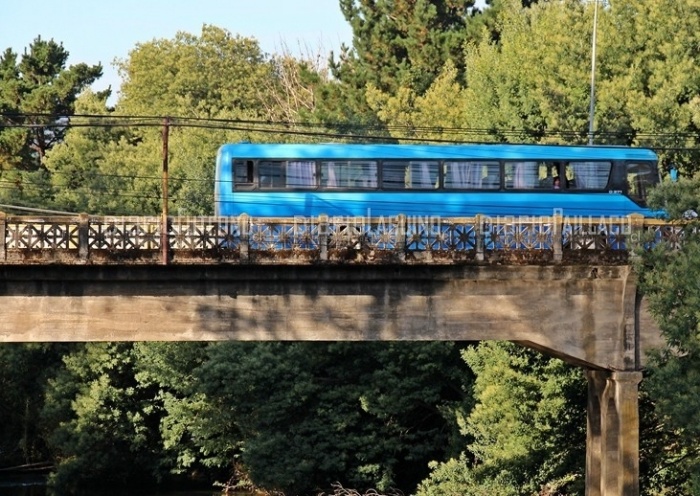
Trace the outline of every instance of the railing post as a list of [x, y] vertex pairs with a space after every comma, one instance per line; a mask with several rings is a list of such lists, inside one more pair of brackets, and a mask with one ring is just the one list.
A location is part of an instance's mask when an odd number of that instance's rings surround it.
[[555, 263], [561, 262], [563, 258], [563, 241], [562, 237], [563, 233], [563, 217], [556, 213], [553, 217], [552, 233], [553, 251], [553, 259]]
[[161, 243], [161, 263], [165, 265], [169, 264], [170, 256], [170, 239], [169, 235], [170, 219], [165, 215], [161, 220], [161, 235], [160, 239]]
[[476, 244], [475, 250], [476, 248], [475, 260], [480, 261], [484, 261], [485, 255], [484, 256], [485, 246], [485, 233], [483, 215], [477, 214], [475, 218]]
[[240, 237], [239, 251], [240, 255], [240, 260], [245, 262], [249, 261], [250, 256], [249, 252], [250, 222], [250, 217], [245, 213], [238, 216], [238, 221]]
[[644, 217], [639, 214], [632, 214], [629, 216], [630, 226], [630, 234], [627, 239], [625, 244], [628, 251], [631, 250], [630, 241], [634, 242], [635, 240], [639, 241], [643, 240], [644, 230]]
[[78, 238], [78, 255], [80, 260], [87, 260], [89, 255], [89, 217], [87, 213], [79, 213]]
[[6, 245], [6, 212], [0, 212], [0, 260], [5, 261], [7, 256]]
[[329, 224], [328, 217], [325, 213], [318, 216], [318, 234], [319, 238], [320, 258], [321, 261], [328, 261], [328, 242], [329, 238], [328, 231]]
[[407, 234], [407, 218], [405, 214], [399, 214], [397, 217], [397, 235], [396, 246], [395, 248], [397, 257], [399, 261], [404, 262], [406, 258], [406, 252], [407, 242], [406, 238]]

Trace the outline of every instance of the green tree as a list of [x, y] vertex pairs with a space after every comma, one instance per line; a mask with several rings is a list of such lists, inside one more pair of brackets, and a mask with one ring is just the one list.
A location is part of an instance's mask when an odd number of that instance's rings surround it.
[[346, 487], [413, 488], [427, 473], [427, 461], [457, 454], [464, 441], [458, 431], [456, 418], [470, 407], [464, 388], [469, 376], [454, 343], [184, 343], [84, 344], [64, 358], [66, 368], [51, 381], [43, 416], [57, 468], [50, 481], [54, 487], [65, 492], [77, 492], [107, 484], [128, 490], [136, 485], [152, 487], [177, 480], [218, 481], [287, 491], [291, 494], [309, 493], [340, 480]]
[[377, 117], [387, 125], [392, 136], [397, 139], [406, 138], [428, 140], [455, 139], [464, 139], [465, 135], [462, 127], [467, 120], [464, 87], [459, 83], [457, 69], [448, 61], [441, 73], [423, 96], [408, 88], [399, 88], [393, 95], [389, 95], [372, 86], [368, 87], [366, 94], [368, 105], [376, 111]]
[[[483, 36], [466, 44], [461, 66], [466, 68], [466, 76], [461, 76], [463, 71], [451, 61], [435, 69], [438, 75], [427, 90], [422, 93], [406, 85], [389, 93], [374, 85], [370, 86], [367, 96], [370, 105], [385, 124], [395, 124], [394, 137], [482, 141], [539, 141], [544, 142], [579, 141], [585, 137], [583, 131], [587, 128], [590, 67], [580, 61], [590, 59], [590, 44], [580, 41], [591, 32], [585, 5], [577, 0], [537, 4], [524, 8], [519, 0], [503, 0], [485, 11], [496, 17], [499, 30], [497, 43], [490, 37]], [[578, 132], [566, 135], [559, 131], [573, 129]]]
[[43, 413], [56, 466], [49, 483], [61, 493], [73, 494], [91, 488], [110, 487], [123, 490], [133, 487], [153, 486], [158, 472], [158, 438], [152, 435], [157, 429], [157, 406], [152, 403], [153, 391], [145, 391], [134, 379], [134, 353], [132, 344], [88, 343], [64, 357], [65, 369], [52, 380]]
[[61, 355], [66, 347], [61, 345], [6, 343], [0, 346], [0, 415], [3, 421], [0, 427], [0, 465], [4, 467], [49, 461], [50, 459], [40, 419], [47, 382], [59, 370]]
[[448, 60], [452, 60], [456, 66], [463, 69], [462, 50], [469, 9], [474, 6], [474, 0], [426, 2], [418, 0], [386, 0], [375, 2], [352, 0], [340, 0], [340, 8], [353, 30], [353, 50], [344, 49], [341, 53], [340, 63], [332, 63], [331, 68], [337, 79], [357, 90], [363, 90], [367, 84], [372, 84], [384, 92], [392, 92], [401, 86], [413, 88], [420, 94], [426, 90], [437, 75], [437, 70]]
[[605, 37], [601, 68], [597, 119], [601, 120], [600, 128], [603, 132], [611, 129], [607, 123], [616, 121], [621, 114], [625, 115], [631, 130], [631, 143], [659, 147], [663, 164], [673, 163], [691, 176], [698, 169], [698, 124], [694, 117], [695, 102], [700, 98], [700, 68], [696, 63], [700, 50], [700, 35], [696, 27], [700, 19], [700, 4], [696, 0], [664, 1], [645, 0], [637, 2], [632, 0], [615, 0], [602, 19]]
[[[189, 484], [210, 484], [230, 463], [229, 453], [221, 445], [211, 446], [209, 437], [199, 437], [201, 432], [209, 433], [209, 424], [221, 425], [223, 418], [209, 417], [205, 399], [196, 389], [192, 372], [206, 357], [207, 343], [91, 343], [81, 345], [64, 357], [65, 367], [50, 382], [42, 417], [56, 466], [49, 483], [58, 493], [83, 494], [86, 490], [112, 487], [121, 491], [130, 491]], [[232, 437], [225, 441], [235, 444], [238, 438]]]
[[[466, 83], [462, 81], [451, 63], [439, 68], [441, 75], [423, 95], [406, 87], [395, 92], [396, 96], [374, 90], [371, 94], [372, 107], [379, 112], [384, 122], [398, 118], [412, 129], [433, 128], [431, 138], [454, 139], [470, 139], [474, 141], [580, 141], [583, 134], [568, 136], [559, 134], [561, 130], [577, 130], [581, 132], [587, 128], [590, 69], [582, 60], [590, 60], [590, 44], [580, 42], [590, 31], [585, 5], [576, 0], [563, 2], [535, 4], [524, 9], [519, 0], [503, 0], [495, 11], [500, 29], [498, 44], [487, 38], [468, 44], [465, 51]], [[433, 104], [448, 111], [438, 116]], [[399, 97], [405, 102], [402, 106]]]
[[[427, 472], [427, 460], [456, 452], [461, 443], [454, 424], [455, 410], [463, 406], [462, 376], [466, 371], [460, 365], [456, 345], [449, 343], [227, 343], [211, 348], [211, 357], [196, 374], [210, 403], [216, 408], [215, 418], [234, 419], [223, 423], [241, 432], [243, 442], [239, 456], [254, 484], [269, 490], [282, 490], [289, 494], [305, 494], [318, 490], [328, 490], [333, 482], [340, 481], [345, 487], [386, 489], [393, 486], [411, 490]], [[210, 437], [219, 439], [227, 438], [227, 432], [218, 431]]]
[[226, 30], [205, 24], [199, 36], [179, 31], [172, 40], [162, 39], [137, 44], [126, 60], [118, 61], [119, 72], [123, 80], [117, 110], [124, 115], [163, 115], [205, 118], [236, 118], [262, 116], [263, 105], [261, 101], [263, 95], [259, 92], [260, 82], [270, 77], [272, 68], [256, 40], [233, 35]]
[[[210, 347], [215, 345], [197, 342], [185, 343], [166, 343], [135, 343], [134, 350], [136, 360], [135, 379], [141, 387], [155, 392], [152, 403], [158, 406], [160, 417], [158, 433], [161, 443], [159, 450], [161, 478], [173, 474], [191, 479], [211, 482], [227, 478], [233, 457], [240, 449], [240, 436], [234, 428], [228, 429], [232, 421], [226, 411], [215, 415], [206, 396], [202, 393], [195, 372], [208, 359]], [[225, 431], [231, 434], [225, 437], [210, 436], [214, 430]]]
[[[135, 198], [130, 193], [130, 182], [127, 171], [114, 166], [115, 161], [111, 158], [118, 143], [128, 138], [127, 130], [123, 128], [110, 128], [104, 124], [109, 122], [110, 112], [107, 107], [107, 95], [95, 93], [87, 89], [77, 100], [75, 106], [78, 117], [71, 118], [71, 123], [77, 126], [68, 131], [64, 141], [48, 151], [45, 162], [50, 186], [45, 191], [50, 193], [50, 199], [45, 202], [45, 206], [59, 210], [75, 212], [87, 212], [93, 214], [124, 214], [138, 211], [135, 205]], [[93, 117], [81, 117], [87, 115]]]
[[463, 433], [471, 439], [461, 457], [444, 463], [435, 463], [430, 477], [421, 484], [418, 496], [435, 496], [449, 494], [493, 494], [512, 495], [547, 494], [563, 490], [576, 494], [582, 492], [585, 457], [585, 428], [586, 382], [581, 371], [562, 362], [510, 343], [484, 342], [477, 347], [463, 351], [463, 356], [476, 376], [473, 393], [476, 404], [460, 422]]
[[[467, 27], [470, 32], [468, 39], [476, 43], [482, 41], [489, 41], [495, 44], [499, 44], [501, 33], [503, 27], [499, 21], [500, 11], [508, 4], [508, 0], [485, 0], [486, 7], [479, 12], [474, 12], [473, 18], [469, 23]], [[538, 3], [539, 0], [521, 0], [522, 7], [526, 8]]]
[[15, 169], [30, 171], [40, 168], [45, 154], [53, 145], [62, 141], [66, 131], [65, 119], [73, 114], [75, 101], [80, 92], [102, 76], [102, 65], [89, 66], [82, 63], [66, 68], [69, 53], [63, 46], [52, 40], [47, 41], [37, 37], [17, 63], [17, 55], [9, 47], [0, 57], [0, 108], [4, 125], [0, 134], [0, 170]]
[[[273, 77], [272, 67], [254, 39], [235, 36], [225, 30], [204, 24], [200, 37], [179, 31], [173, 40], [160, 39], [137, 45], [127, 60], [120, 62], [120, 71], [123, 81], [120, 98], [116, 106], [116, 116], [172, 116], [169, 140], [170, 210], [185, 215], [213, 213], [213, 186], [216, 151], [225, 142], [249, 139], [256, 134], [247, 130], [250, 126], [240, 123], [263, 118], [265, 107], [260, 82]], [[162, 162], [162, 122], [153, 122], [151, 126], [129, 128], [129, 139], [121, 141], [110, 158], [126, 175], [143, 178], [134, 182], [133, 189], [124, 190], [148, 200], [148, 213], [158, 213], [162, 200], [160, 182]], [[223, 131], [230, 119], [235, 121], [228, 126], [239, 130]], [[118, 150], [123, 152], [121, 161]]]
[[[640, 250], [637, 268], [641, 287], [651, 313], [658, 324], [665, 339], [665, 346], [651, 354], [642, 386], [648, 393], [657, 421], [652, 427], [652, 434], [666, 439], [663, 451], [650, 461], [650, 470], [654, 476], [651, 481], [657, 488], [671, 487], [675, 494], [700, 494], [700, 452], [697, 441], [700, 431], [700, 336], [700, 293], [698, 289], [698, 275], [700, 271], [700, 239], [697, 220], [677, 224], [677, 229], [682, 229], [680, 246], [672, 246], [665, 242], [657, 243], [653, 249]], [[700, 177], [696, 176], [675, 183], [667, 182], [653, 192], [653, 206], [666, 208], [671, 218], [680, 221], [684, 212], [689, 209], [697, 209], [700, 204]]]
[[360, 123], [371, 123], [371, 113], [365, 99], [365, 90], [369, 84], [385, 94], [392, 94], [400, 87], [409, 88], [421, 95], [437, 76], [443, 64], [450, 59], [463, 79], [464, 71], [463, 45], [469, 32], [465, 29], [475, 0], [452, 0], [432, 2], [421, 0], [383, 0], [374, 2], [353, 0], [340, 0], [340, 8], [353, 29], [353, 47], [342, 46], [338, 59], [331, 53], [330, 66], [333, 76], [341, 84], [328, 87], [321, 97], [327, 109], [326, 120], [340, 122], [356, 120]]

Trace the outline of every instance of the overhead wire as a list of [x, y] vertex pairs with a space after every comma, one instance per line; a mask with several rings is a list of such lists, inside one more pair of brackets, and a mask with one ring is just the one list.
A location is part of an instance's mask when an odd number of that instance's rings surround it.
[[23, 211], [27, 212], [48, 214], [65, 215], [75, 216], [79, 215], [79, 213], [48, 209], [37, 208], [6, 204], [0, 204], [0, 208], [6, 208], [4, 209]]
[[[76, 128], [85, 127], [105, 128], [122, 127], [136, 128], [141, 127], [162, 127], [167, 119], [167, 126], [269, 133], [341, 139], [397, 139], [430, 142], [464, 142], [464, 137], [494, 137], [494, 130], [489, 128], [430, 126], [389, 125], [383, 126], [343, 123], [339, 122], [321, 123], [199, 117], [140, 115], [76, 114], [68, 116], [34, 113], [21, 114], [1, 113], [1, 117], [19, 120], [28, 117], [39, 118], [56, 121], [40, 123], [8, 122], [0, 121], [0, 127], [23, 127], [27, 128], [44, 127]], [[620, 132], [598, 131], [595, 136], [601, 139], [623, 139], [627, 141], [632, 139], [675, 138], [700, 138], [698, 133], [624, 131]], [[509, 137], [522, 137], [579, 138], [584, 139], [587, 135], [585, 131], [550, 129], [546, 130], [524, 129], [499, 130], [496, 136]], [[409, 136], [416, 133], [425, 134], [457, 135], [463, 139], [446, 139]], [[377, 135], [366, 134], [373, 131], [402, 132], [406, 135], [400, 138], [384, 134]], [[326, 131], [330, 129], [342, 129], [355, 132]], [[79, 122], [87, 118], [90, 122]]]

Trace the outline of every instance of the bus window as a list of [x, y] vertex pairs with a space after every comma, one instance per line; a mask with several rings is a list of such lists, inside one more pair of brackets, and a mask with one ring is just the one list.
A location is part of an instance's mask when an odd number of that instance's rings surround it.
[[495, 189], [500, 187], [500, 169], [499, 162], [490, 162], [446, 161], [444, 164], [444, 189]]
[[418, 161], [385, 161], [382, 165], [382, 188], [387, 189], [433, 189], [437, 188], [439, 184], [438, 177], [439, 166], [438, 162]]
[[640, 205], [646, 205], [647, 193], [650, 187], [656, 183], [654, 176], [654, 169], [650, 163], [629, 163], [627, 166], [627, 191], [630, 198]]
[[364, 189], [373, 189], [377, 188], [377, 162], [371, 161], [351, 161], [349, 164], [349, 168], [352, 179], [352, 187]]
[[331, 162], [321, 162], [321, 188], [337, 188], [341, 187], [342, 178], [341, 173], [343, 166], [343, 162], [329, 161]]
[[560, 174], [559, 169], [560, 162], [549, 161], [529, 162], [514, 162], [506, 163], [505, 169], [506, 175], [506, 188], [511, 189], [541, 189], [550, 190], [564, 188], [559, 180], [559, 188], [555, 188], [555, 178], [559, 178]]
[[373, 161], [325, 161], [321, 163], [321, 184], [322, 188], [372, 189], [377, 187], [377, 162]]
[[408, 187], [415, 189], [436, 189], [439, 185], [439, 162], [421, 161], [410, 161], [409, 180]]
[[505, 164], [505, 168], [506, 188], [511, 189], [534, 189], [539, 187], [540, 183], [540, 163], [527, 161], [529, 162], [510, 162]]
[[483, 174], [481, 185], [482, 189], [500, 189], [500, 164], [496, 162], [492, 162], [490, 163], [484, 163], [482, 168]]
[[538, 188], [543, 189], [565, 189], [567, 184], [566, 181], [561, 181], [560, 168], [560, 162], [542, 162], [539, 166], [539, 181]]
[[582, 190], [605, 189], [608, 184], [612, 167], [612, 162], [569, 162], [566, 167], [566, 177], [569, 188]]
[[258, 165], [259, 185], [261, 189], [285, 188], [284, 161], [260, 161]]
[[312, 188], [316, 187], [316, 163], [313, 161], [289, 161], [287, 164], [286, 179], [286, 184], [287, 188]]
[[234, 186], [252, 186], [254, 181], [254, 166], [253, 161], [250, 160], [246, 161], [238, 160], [233, 161], [234, 177]]
[[391, 162], [385, 161], [382, 165], [382, 188], [387, 189], [403, 189], [407, 188], [410, 181], [408, 166], [409, 162]]

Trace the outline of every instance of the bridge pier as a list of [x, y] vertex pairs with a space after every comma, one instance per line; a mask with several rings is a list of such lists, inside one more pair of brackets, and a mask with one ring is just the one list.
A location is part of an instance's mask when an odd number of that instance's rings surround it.
[[586, 373], [588, 384], [586, 479], [586, 496], [639, 496], [639, 430], [638, 385], [642, 378], [642, 373], [637, 371], [613, 371], [588, 369]]

